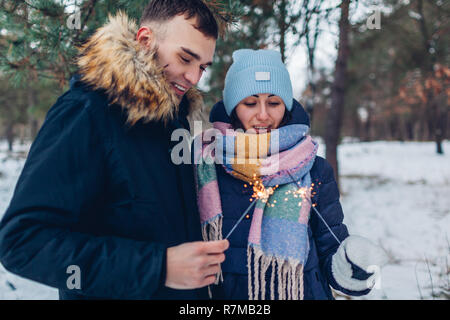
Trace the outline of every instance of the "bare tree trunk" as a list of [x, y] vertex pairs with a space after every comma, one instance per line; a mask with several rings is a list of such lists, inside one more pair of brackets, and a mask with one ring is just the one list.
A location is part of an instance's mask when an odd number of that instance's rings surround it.
[[405, 129], [407, 140], [412, 141], [416, 140], [415, 139], [414, 134], [414, 123], [413, 119], [409, 118], [410, 119], [405, 120]]
[[437, 148], [436, 150], [438, 154], [445, 154], [442, 147], [442, 143], [446, 136], [447, 123], [448, 113], [449, 108], [447, 103], [448, 99], [445, 91], [444, 91], [435, 98], [435, 107], [438, 113], [437, 117], [436, 144]]
[[278, 20], [278, 26], [280, 34], [280, 44], [279, 42], [280, 51], [283, 63], [285, 62], [286, 56], [286, 42], [287, 22], [286, 23], [287, 15], [287, 0], [281, 0], [280, 7], [279, 5], [280, 12], [280, 16]]
[[337, 153], [337, 147], [339, 143], [343, 114], [345, 93], [347, 78], [347, 62], [349, 54], [349, 45], [348, 41], [349, 25], [349, 8], [350, 0], [343, 0], [341, 4], [341, 16], [339, 24], [339, 42], [338, 55], [335, 66], [335, 71], [331, 97], [331, 107], [328, 112], [327, 117], [327, 122], [325, 135], [326, 153], [326, 158], [330, 163], [334, 170], [336, 180], [339, 187], [339, 175]]
[[372, 116], [370, 111], [368, 111], [368, 115], [365, 123], [364, 124], [364, 132], [363, 141], [367, 142], [370, 141], [371, 141], [372, 120]]
[[[429, 122], [428, 120], [429, 127], [430, 139], [434, 139], [436, 143], [436, 150], [438, 154], [443, 154], [442, 143], [442, 136], [443, 128], [440, 127], [441, 122], [439, 110], [434, 98], [433, 87], [430, 85], [427, 89], [426, 82], [424, 86], [426, 89], [426, 108], [428, 115]], [[420, 18], [418, 21], [420, 30], [422, 37], [425, 61], [423, 66], [425, 82], [429, 79], [434, 78], [434, 66], [436, 58], [432, 52], [431, 54], [432, 44], [432, 40], [428, 31], [423, 8], [423, 0], [417, 0], [417, 8]]]
[[[36, 115], [31, 114], [30, 116], [30, 120], [31, 132], [30, 131], [31, 136], [31, 140], [33, 140], [36, 138], [38, 130], [39, 130], [38, 125], [38, 121], [35, 116]], [[37, 101], [36, 92], [33, 88], [29, 88], [27, 92], [28, 108], [31, 108], [37, 104]]]
[[14, 133], [14, 123], [15, 122], [11, 121], [6, 124], [6, 129], [5, 134], [8, 144], [8, 149], [9, 151], [13, 151]]
[[421, 112], [420, 123], [420, 141], [426, 141], [427, 139], [427, 131], [428, 129], [426, 117], [426, 112], [424, 111]]
[[[320, 29], [319, 27], [321, 20], [317, 17], [316, 22], [314, 29], [314, 33], [312, 39], [310, 37], [310, 30], [309, 19], [305, 23], [305, 36], [308, 56], [309, 68], [309, 82], [311, 90], [311, 95], [310, 102], [306, 105], [306, 110], [309, 116], [310, 120], [311, 127], [312, 127], [313, 121], [314, 109], [315, 99], [317, 92], [316, 78], [315, 59], [315, 53], [317, 45], [318, 35], [319, 37]], [[303, 5], [308, 6], [308, 1], [304, 1]], [[319, 9], [321, 5], [320, 2], [317, 8]]]
[[31, 137], [30, 137], [32, 141], [35, 140], [36, 137], [39, 130], [39, 124], [38, 120], [34, 117], [33, 117], [30, 124], [31, 128], [30, 129], [30, 133]]
[[358, 114], [356, 110], [352, 113], [352, 136], [355, 137], [361, 138], [362, 137], [361, 130], [361, 121]]

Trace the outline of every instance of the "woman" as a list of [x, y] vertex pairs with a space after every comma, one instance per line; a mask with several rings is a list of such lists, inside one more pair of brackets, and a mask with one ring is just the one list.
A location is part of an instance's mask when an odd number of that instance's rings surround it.
[[[195, 140], [203, 145], [195, 155], [198, 202], [202, 223], [204, 240], [222, 239], [229, 233], [230, 245], [216, 285], [211, 288], [212, 297], [216, 299], [334, 299], [329, 286], [349, 295], [364, 295], [370, 291], [375, 275], [370, 267], [382, 261], [383, 255], [380, 249], [364, 238], [349, 235], [346, 227], [343, 223], [343, 214], [333, 170], [326, 160], [316, 155], [318, 144], [308, 135], [309, 119], [301, 105], [293, 99], [290, 77], [277, 51], [244, 49], [234, 52], [232, 64], [226, 76], [223, 102], [216, 103], [209, 117], [216, 131], [215, 139], [209, 139], [211, 132], [205, 132]], [[248, 213], [239, 221], [248, 208]]]

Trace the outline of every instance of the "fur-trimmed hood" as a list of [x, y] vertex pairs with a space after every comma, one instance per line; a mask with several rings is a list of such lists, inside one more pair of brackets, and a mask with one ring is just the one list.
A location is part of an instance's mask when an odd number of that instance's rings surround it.
[[[179, 104], [166, 79], [162, 68], [157, 65], [156, 58], [156, 51], [147, 49], [141, 46], [135, 39], [138, 28], [135, 22], [128, 18], [126, 14], [120, 12], [115, 16], [110, 16], [109, 21], [102, 27], [98, 29], [80, 49], [80, 54], [77, 62], [81, 76], [81, 80], [96, 89], [104, 89], [111, 104], [118, 104], [128, 111], [128, 123], [133, 124], [140, 120], [147, 121], [167, 121], [172, 119], [178, 111]], [[188, 115], [201, 109], [203, 105], [202, 97], [198, 90], [191, 88], [186, 94], [189, 104]]]

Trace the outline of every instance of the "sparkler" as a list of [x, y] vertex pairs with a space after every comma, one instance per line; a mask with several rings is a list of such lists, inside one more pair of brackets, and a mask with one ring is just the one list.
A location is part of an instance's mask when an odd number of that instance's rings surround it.
[[[226, 236], [225, 239], [228, 239], [250, 210], [256, 203], [260, 198], [263, 202], [267, 203], [268, 199], [273, 193], [276, 188], [278, 188], [278, 184], [274, 187], [265, 188], [261, 180], [256, 179], [255, 174], [253, 180], [254, 178], [253, 189], [254, 193], [252, 195], [251, 203], [240, 217]], [[307, 200], [315, 212], [327, 228], [331, 234], [340, 245], [341, 242], [332, 230], [315, 206], [307, 196], [307, 187], [301, 187], [297, 181], [293, 177], [289, 172], [287, 172], [291, 179], [296, 185], [298, 188], [296, 192], [302, 198]], [[272, 206], [275, 204], [267, 204]]]
[[251, 208], [255, 205], [257, 201], [253, 201], [247, 208], [245, 211], [226, 236], [225, 239], [229, 239], [228, 238], [233, 232], [246, 215]]
[[299, 181], [295, 181], [295, 180], [289, 172], [287, 172], [290, 177], [295, 184], [297, 185], [298, 189], [297, 191], [303, 199], [306, 199], [309, 203], [318, 216], [325, 225], [332, 235], [340, 245], [341, 243], [341, 242], [331, 229], [329, 225], [326, 222], [318, 210], [316, 209], [314, 204], [312, 204], [311, 200], [306, 196], [307, 190], [307, 188], [305, 187], [301, 187], [298, 182]]
[[249, 200], [253, 203], [251, 203], [244, 212], [239, 219], [234, 225], [227, 235], [226, 235], [225, 239], [228, 239], [229, 237], [244, 218], [252, 207], [256, 204], [259, 199], [263, 199], [261, 200], [266, 203], [269, 197], [273, 194], [274, 190], [279, 186], [277, 184], [274, 188], [270, 187], [266, 189], [261, 180], [256, 178], [256, 174], [252, 177], [255, 182], [253, 184], [253, 189], [254, 193], [252, 195], [252, 199]]

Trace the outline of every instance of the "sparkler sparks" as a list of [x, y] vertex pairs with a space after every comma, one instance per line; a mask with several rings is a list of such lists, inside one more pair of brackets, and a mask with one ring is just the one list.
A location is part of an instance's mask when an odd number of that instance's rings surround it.
[[267, 202], [269, 198], [274, 192], [274, 190], [278, 188], [278, 185], [271, 187], [266, 188], [263, 183], [261, 179], [257, 179], [255, 175], [254, 178], [254, 183], [250, 182], [250, 185], [253, 185], [253, 192], [251, 201], [253, 201], [253, 197], [255, 200], [260, 199], [265, 203]]
[[[306, 199], [309, 203], [318, 216], [325, 225], [329, 231], [338, 243], [339, 244], [341, 244], [341, 242], [331, 229], [329, 225], [326, 222], [320, 213], [316, 208], [316, 204], [313, 204], [307, 194], [308, 188], [311, 192], [312, 191], [314, 186], [314, 183], [312, 183], [310, 188], [302, 187], [299, 184], [292, 176], [288, 171], [288, 174], [293, 182], [297, 185], [298, 188], [296, 192], [304, 199]], [[312, 193], [313, 196], [316, 193]]]
[[[229, 237], [243, 219], [245, 217], [249, 218], [249, 215], [247, 214], [252, 207], [256, 204], [257, 200], [260, 200], [270, 207], [274, 207], [276, 203], [276, 199], [272, 203], [268, 203], [268, 199], [274, 192], [278, 187], [278, 185], [271, 187], [266, 188], [262, 182], [262, 180], [257, 178], [255, 174], [253, 177], [253, 182], [249, 182], [253, 189], [253, 193], [250, 202], [252, 202], [247, 208], [229, 232], [225, 238], [228, 239]], [[317, 192], [313, 192], [315, 183], [312, 183], [310, 187], [301, 187], [299, 184], [292, 176], [289, 172], [287, 172], [291, 179], [297, 186], [297, 190], [293, 191], [293, 190], [288, 191], [285, 193], [286, 195], [291, 194], [296, 198], [306, 199], [321, 220], [338, 243], [341, 244], [341, 242], [332, 230], [320, 213], [316, 208], [316, 204], [311, 202], [309, 195], [314, 196]], [[302, 201], [300, 201], [298, 206], [301, 206]], [[285, 201], [288, 201], [288, 198], [285, 198]], [[246, 183], [243, 187], [247, 187]], [[319, 185], [321, 184], [319, 181]]]
[[[271, 187], [266, 188], [262, 182], [262, 180], [256, 177], [256, 173], [253, 176], [253, 182], [248, 183], [253, 186], [253, 193], [250, 200], [251, 204], [247, 208], [226, 236], [225, 239], [228, 239], [233, 232], [243, 219], [245, 217], [249, 218], [250, 216], [247, 214], [252, 207], [257, 203], [257, 200], [260, 200], [272, 207], [274, 207], [274, 204], [267, 203], [269, 197], [273, 194], [275, 189], [278, 188], [278, 185]], [[243, 187], [248, 187], [245, 183]]]

